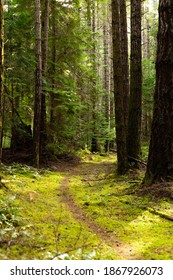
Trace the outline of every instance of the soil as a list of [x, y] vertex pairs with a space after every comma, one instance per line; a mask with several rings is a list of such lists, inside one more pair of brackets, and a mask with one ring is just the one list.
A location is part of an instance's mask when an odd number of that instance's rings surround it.
[[69, 188], [69, 183], [70, 179], [74, 176], [81, 175], [83, 174], [87, 178], [91, 177], [94, 173], [96, 177], [97, 175], [104, 171], [108, 175], [112, 169], [109, 163], [104, 162], [100, 164], [101, 163], [95, 165], [95, 168], [89, 164], [79, 164], [75, 167], [69, 166], [67, 167], [71, 169], [69, 175], [65, 176], [62, 182], [59, 190], [59, 194], [63, 203], [65, 203], [68, 208], [78, 222], [83, 224], [88, 227], [88, 229], [99, 237], [102, 244], [104, 242], [106, 245], [111, 247], [119, 255], [120, 259], [133, 259], [133, 251], [130, 245], [124, 244], [119, 240], [117, 238], [115, 234], [107, 228], [104, 228], [99, 225], [90, 217], [87, 214], [80, 206], [76, 204], [73, 197], [70, 193]]

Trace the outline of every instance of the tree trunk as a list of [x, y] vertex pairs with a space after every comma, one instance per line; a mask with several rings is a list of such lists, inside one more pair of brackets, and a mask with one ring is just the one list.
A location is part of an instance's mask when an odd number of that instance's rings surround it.
[[3, 83], [4, 65], [4, 0], [0, 0], [0, 163], [2, 159], [2, 149], [3, 131]]
[[[93, 122], [92, 129], [91, 150], [92, 153], [98, 152], [99, 150], [98, 146], [97, 133], [97, 101], [99, 97], [98, 95], [97, 97], [97, 84], [96, 77], [93, 78], [95, 79], [92, 78], [91, 94], [92, 110], [92, 124]], [[91, 61], [93, 73], [95, 75], [97, 74], [96, 55], [96, 39], [95, 35], [96, 31], [96, 6], [95, 1], [92, 1], [91, 7], [92, 13], [91, 25], [92, 37], [92, 44], [91, 57]]]
[[130, 68], [130, 91], [129, 114], [128, 124], [127, 147], [127, 151], [129, 159], [134, 158], [139, 158], [141, 150], [141, 126], [142, 104], [142, 70], [141, 61], [142, 57], [141, 46], [141, 0], [131, 0], [131, 45]]
[[[103, 98], [104, 105], [105, 109], [105, 117], [107, 125], [107, 129], [109, 133], [110, 131], [111, 126], [110, 111], [110, 94], [111, 96], [110, 89], [110, 82], [109, 84], [110, 76], [110, 70], [109, 59], [110, 55], [109, 42], [110, 37], [109, 28], [109, 17], [110, 15], [108, 7], [108, 3], [106, 0], [106, 3], [103, 3], [104, 14], [103, 31], [103, 52], [104, 50], [103, 57], [103, 87], [105, 91]], [[110, 148], [110, 140], [108, 139], [106, 139], [105, 144], [105, 151], [108, 152], [109, 152]]]
[[52, 36], [51, 43], [51, 54], [52, 64], [50, 69], [51, 83], [51, 87], [52, 91], [50, 94], [50, 117], [49, 134], [49, 138], [50, 142], [54, 142], [54, 135], [55, 127], [57, 126], [57, 122], [56, 113], [57, 109], [56, 108], [58, 104], [57, 103], [55, 91], [56, 87], [56, 72], [57, 56], [56, 39], [57, 35], [56, 16], [56, 2], [55, 0], [51, 0], [51, 15], [52, 13], [51, 22], [51, 31], [52, 29], [51, 38]]
[[124, 110], [125, 128], [126, 138], [127, 136], [127, 130], [128, 118], [129, 100], [129, 72], [128, 53], [128, 43], [127, 28], [127, 24], [126, 5], [126, 1], [124, 0], [120, 0], [120, 19], [121, 37], [121, 46], [122, 64], [122, 70], [123, 88], [123, 96]]
[[116, 130], [117, 155], [118, 166], [117, 167], [117, 171], [119, 174], [123, 174], [126, 172], [127, 168], [127, 164], [126, 141], [125, 124], [124, 117], [123, 89], [122, 70], [122, 64], [120, 40], [120, 32], [119, 1], [117, 0], [112, 0], [112, 24], [113, 46], [113, 60], [114, 82], [114, 92], [115, 108]]
[[40, 165], [40, 131], [41, 111], [41, 105], [42, 85], [42, 65], [41, 44], [41, 21], [40, 12], [41, 14], [40, 0], [35, 0], [35, 28], [36, 44], [35, 48], [36, 62], [35, 84], [35, 94], [34, 115], [34, 151], [33, 149], [34, 161], [34, 162], [38, 169]]
[[172, 0], [160, 0], [159, 5], [159, 26], [157, 40], [158, 47], [157, 48], [156, 71], [156, 84], [154, 98], [154, 107], [152, 129], [147, 169], [144, 180], [144, 184], [149, 184], [154, 183], [158, 181], [166, 180], [173, 177], [173, 43], [173, 32], [172, 34], [173, 26], [173, 4]]
[[42, 70], [42, 78], [43, 84], [41, 102], [41, 125], [40, 129], [41, 133], [40, 138], [41, 136], [40, 145], [41, 145], [40, 150], [42, 156], [44, 153], [47, 140], [46, 117], [46, 88], [47, 70], [47, 66], [48, 46], [48, 42], [49, 22], [49, 0], [44, 0], [43, 4], [43, 8], [42, 27]]

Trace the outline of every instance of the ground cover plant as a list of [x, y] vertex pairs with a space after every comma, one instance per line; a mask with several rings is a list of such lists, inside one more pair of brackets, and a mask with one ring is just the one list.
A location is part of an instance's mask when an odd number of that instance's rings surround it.
[[52, 163], [46, 168], [38, 170], [26, 165], [16, 164], [9, 166], [2, 166], [0, 197], [0, 248], [0, 259], [126, 259], [172, 259], [173, 251], [173, 244], [172, 235], [173, 225], [172, 184], [165, 184], [155, 185], [150, 188], [142, 185], [144, 170], [138, 171], [130, 170], [127, 176], [116, 176], [115, 171], [115, 155], [93, 155], [86, 153], [81, 162], [73, 162], [69, 163], [61, 161]]

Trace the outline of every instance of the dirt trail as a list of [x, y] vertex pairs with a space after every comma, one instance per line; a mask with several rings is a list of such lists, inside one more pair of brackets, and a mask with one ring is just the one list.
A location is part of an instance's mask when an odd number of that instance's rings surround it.
[[[69, 175], [65, 176], [62, 182], [59, 190], [59, 194], [63, 203], [65, 203], [70, 211], [78, 222], [83, 223], [86, 227], [87, 225], [88, 229], [98, 236], [102, 242], [109, 246], [119, 255], [120, 259], [134, 259], [134, 256], [132, 256], [132, 249], [130, 246], [119, 241], [116, 236], [112, 234], [112, 233], [109, 229], [105, 228], [102, 227], [95, 222], [80, 206], [75, 203], [73, 197], [70, 193], [69, 191], [70, 183], [70, 179], [74, 176], [80, 175], [82, 174], [86, 175], [90, 177], [96, 175], [95, 173], [95, 169], [93, 167], [93, 163], [91, 166], [87, 164], [85, 165], [78, 165], [78, 166], [71, 169]], [[97, 173], [98, 175], [98, 172], [108, 171], [110, 167], [110, 163], [105, 162], [98, 165], [99, 164], [96, 165]]]

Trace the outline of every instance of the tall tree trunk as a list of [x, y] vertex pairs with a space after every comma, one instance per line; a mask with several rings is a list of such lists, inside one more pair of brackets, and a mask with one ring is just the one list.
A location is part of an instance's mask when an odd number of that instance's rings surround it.
[[47, 66], [48, 46], [48, 42], [49, 22], [49, 0], [44, 0], [43, 4], [42, 21], [42, 66], [42, 78], [43, 84], [41, 102], [41, 125], [40, 129], [41, 133], [40, 137], [41, 137], [40, 143], [41, 147], [40, 146], [41, 154], [42, 156], [44, 152], [47, 140], [46, 118], [46, 88], [47, 70]]
[[141, 43], [141, 0], [131, 0], [131, 44], [130, 67], [130, 93], [129, 112], [128, 127], [127, 144], [127, 148], [128, 156], [130, 160], [134, 158], [136, 159], [140, 157], [141, 147], [141, 126], [142, 104], [142, 69], [141, 62], [142, 58]]
[[[90, 94], [86, 97], [88, 98], [87, 103], [87, 117], [86, 115], [87, 123], [86, 135], [87, 143], [87, 148], [91, 148], [92, 136], [92, 127], [91, 123], [92, 119], [92, 104], [91, 106], [92, 101], [91, 94]], [[90, 33], [92, 29], [92, 25], [91, 8], [91, 4], [92, 0], [85, 0], [86, 4], [86, 15], [87, 25], [89, 29]], [[89, 79], [88, 84], [88, 89], [85, 91], [92, 91], [92, 83], [91, 79]], [[91, 50], [87, 50], [88, 53], [90, 58], [89, 61], [91, 65]], [[90, 34], [89, 40], [92, 40], [92, 35]]]
[[[103, 52], [104, 50], [103, 57], [103, 65], [104, 63], [103, 70], [103, 87], [105, 91], [103, 98], [105, 109], [105, 117], [108, 131], [110, 131], [110, 93], [110, 82], [109, 84], [110, 76], [110, 70], [109, 59], [110, 55], [109, 44], [109, 36], [110, 38], [109, 29], [109, 21], [108, 21], [110, 14], [109, 15], [108, 1], [105, 2], [107, 3], [103, 3], [104, 14], [103, 37]], [[110, 148], [110, 140], [108, 139], [106, 139], [105, 144], [105, 151], [108, 152], [109, 152]]]
[[154, 107], [152, 129], [147, 170], [145, 176], [144, 183], [149, 184], [154, 183], [158, 181], [167, 180], [173, 177], [173, 43], [173, 32], [172, 34], [173, 26], [173, 4], [172, 0], [159, 0], [159, 26], [157, 40], [157, 45], [156, 76], [156, 85], [154, 97]]
[[97, 71], [96, 62], [96, 40], [95, 36], [96, 28], [96, 6], [95, 1], [91, 0], [85, 0], [86, 2], [86, 13], [88, 28], [89, 28], [91, 33], [92, 47], [88, 51], [90, 59], [91, 68], [93, 72], [94, 77], [91, 77], [89, 82], [88, 89], [88, 93], [90, 90], [90, 100], [91, 104], [87, 107], [89, 112], [91, 108], [91, 114], [88, 114], [88, 128], [87, 137], [91, 140], [86, 142], [91, 142], [91, 152], [96, 152], [98, 151], [97, 138], [96, 134], [97, 126], [97, 99], [98, 97], [96, 96], [97, 88], [96, 90], [97, 85], [96, 78], [95, 76]]
[[[92, 124], [93, 122], [92, 129], [91, 150], [92, 153], [98, 152], [97, 133], [97, 102], [98, 98], [97, 93], [97, 84], [96, 77], [94, 77], [94, 80], [92, 77], [91, 93], [92, 111]], [[95, 76], [97, 72], [96, 57], [96, 40], [95, 36], [96, 28], [96, 6], [95, 1], [92, 1], [91, 10], [92, 10], [91, 29], [92, 33], [92, 37], [93, 43], [92, 41], [91, 60], [93, 73]]]
[[126, 1], [124, 0], [120, 0], [120, 18], [121, 38], [121, 45], [122, 65], [122, 69], [123, 89], [123, 96], [124, 110], [125, 128], [126, 138], [127, 136], [127, 129], [128, 119], [129, 99], [129, 72], [128, 53], [128, 43], [127, 26], [127, 22]]
[[56, 27], [56, 2], [55, 0], [51, 0], [51, 10], [52, 18], [51, 16], [52, 32], [51, 49], [51, 53], [52, 65], [50, 70], [51, 74], [51, 84], [52, 91], [50, 94], [50, 141], [52, 142], [54, 141], [53, 132], [55, 128], [55, 124], [57, 123], [56, 118], [56, 105], [57, 107], [56, 94], [54, 93], [56, 86], [56, 80], [55, 76], [56, 70], [57, 52], [56, 45], [56, 38], [57, 34]]
[[41, 110], [41, 106], [42, 86], [42, 63], [41, 42], [41, 18], [40, 14], [41, 14], [40, 0], [35, 0], [35, 34], [36, 38], [35, 45], [36, 65], [35, 82], [35, 94], [34, 115], [34, 151], [33, 149], [34, 161], [34, 162], [38, 169], [40, 165], [40, 132]]
[[4, 65], [4, 0], [0, 0], [0, 163], [2, 159], [2, 149], [3, 131], [3, 83]]
[[112, 24], [113, 46], [113, 60], [114, 82], [114, 90], [115, 108], [116, 130], [117, 155], [118, 166], [117, 167], [117, 171], [119, 174], [123, 174], [126, 172], [127, 168], [127, 164], [126, 141], [126, 135], [125, 130], [124, 111], [123, 86], [122, 73], [122, 60], [121, 53], [120, 30], [120, 18], [119, 1], [117, 0], [112, 0]]

